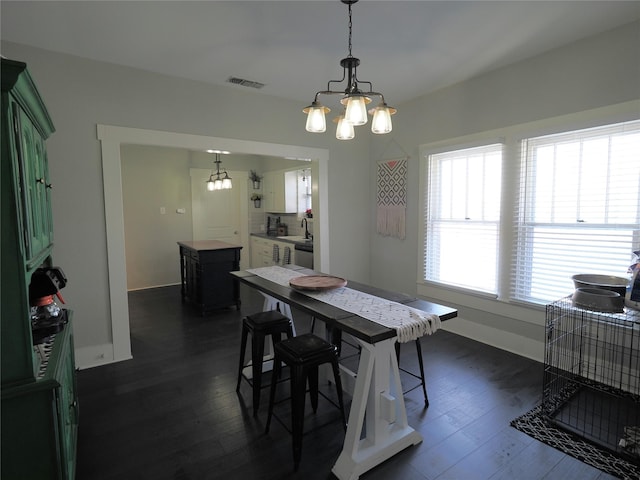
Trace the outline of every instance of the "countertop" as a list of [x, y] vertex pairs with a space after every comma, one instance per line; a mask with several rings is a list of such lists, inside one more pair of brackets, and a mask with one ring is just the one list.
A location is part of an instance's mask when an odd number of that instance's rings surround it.
[[[256, 237], [263, 238], [274, 241], [279, 241], [294, 244], [309, 246], [309, 245], [313, 246], [313, 241], [302, 241], [291, 239], [285, 237], [281, 237], [269, 235], [265, 233], [253, 233], [250, 235]], [[296, 237], [301, 237], [299, 236], [293, 236]]]
[[198, 240], [196, 241], [177, 241], [178, 245], [197, 251], [213, 250], [232, 249], [241, 249], [243, 246], [231, 244], [226, 242], [215, 240]]

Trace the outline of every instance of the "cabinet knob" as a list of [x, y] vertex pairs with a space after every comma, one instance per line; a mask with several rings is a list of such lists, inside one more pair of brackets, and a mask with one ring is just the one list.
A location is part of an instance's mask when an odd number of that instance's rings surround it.
[[48, 183], [50, 184], [46, 184], [46, 188], [48, 189], [52, 189], [52, 184]]
[[45, 184], [45, 179], [41, 177], [41, 178], [36, 179], [36, 183], [43, 184]]

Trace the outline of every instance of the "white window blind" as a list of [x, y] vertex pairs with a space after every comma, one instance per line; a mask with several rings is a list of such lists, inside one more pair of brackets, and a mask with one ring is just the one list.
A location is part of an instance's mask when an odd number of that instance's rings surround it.
[[[428, 155], [427, 188], [425, 194], [425, 218], [424, 279], [490, 293], [497, 293], [499, 229], [501, 193], [502, 144], [483, 146]], [[469, 268], [469, 261], [473, 261], [473, 269]]]
[[520, 189], [515, 221], [515, 245], [512, 262], [511, 298], [527, 302], [545, 303], [569, 294], [573, 291], [572, 275], [580, 273], [595, 273], [619, 276], [625, 276], [632, 259], [632, 253], [640, 244], [640, 120], [613, 125], [528, 139], [522, 145]]

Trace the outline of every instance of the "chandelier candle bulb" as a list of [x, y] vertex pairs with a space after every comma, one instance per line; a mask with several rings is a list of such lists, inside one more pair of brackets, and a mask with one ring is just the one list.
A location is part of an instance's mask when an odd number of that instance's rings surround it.
[[312, 104], [304, 109], [303, 112], [308, 114], [306, 126], [306, 130], [313, 133], [322, 133], [326, 131], [326, 123], [325, 114], [330, 112], [329, 108], [325, 107], [316, 101], [315, 100]]
[[373, 114], [373, 118], [371, 131], [375, 134], [384, 134], [388, 133], [392, 131], [392, 127], [391, 116], [396, 113], [396, 109], [389, 107], [383, 102], [369, 112]]
[[367, 123], [367, 115], [366, 104], [371, 102], [372, 100], [362, 95], [354, 95], [346, 98], [346, 112], [345, 117], [348, 122], [355, 126], [363, 125]]
[[348, 140], [353, 139], [355, 135], [354, 130], [353, 124], [352, 124], [346, 120], [344, 115], [341, 115], [333, 120], [337, 123], [336, 134], [336, 138], [340, 140]]

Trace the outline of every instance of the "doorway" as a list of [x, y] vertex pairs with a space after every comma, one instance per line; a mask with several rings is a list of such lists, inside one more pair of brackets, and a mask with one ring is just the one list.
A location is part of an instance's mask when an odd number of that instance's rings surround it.
[[329, 154], [327, 149], [212, 137], [103, 125], [97, 125], [97, 137], [101, 143], [107, 248], [107, 263], [111, 313], [111, 329], [113, 345], [113, 361], [131, 359], [131, 349], [126, 279], [122, 185], [120, 147], [125, 144], [160, 146], [204, 150], [214, 145], [220, 149], [251, 154], [317, 160], [312, 162], [313, 168], [318, 170], [312, 173], [318, 180], [318, 188], [314, 193], [313, 199], [316, 237], [320, 240], [318, 249], [314, 249], [314, 262], [319, 270], [329, 271], [329, 256], [328, 225], [326, 212], [328, 208], [328, 164]]

